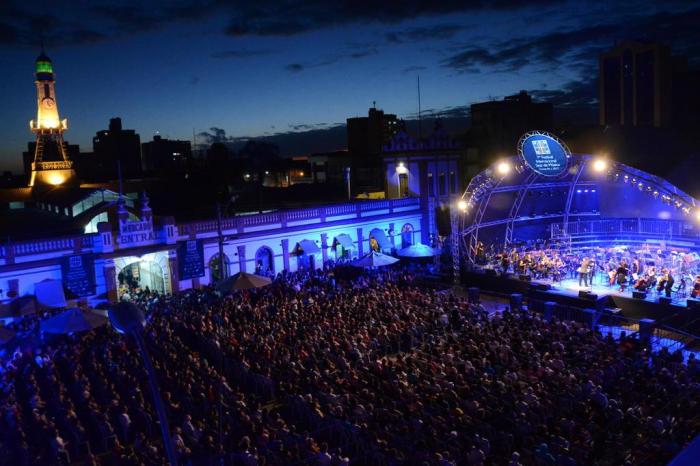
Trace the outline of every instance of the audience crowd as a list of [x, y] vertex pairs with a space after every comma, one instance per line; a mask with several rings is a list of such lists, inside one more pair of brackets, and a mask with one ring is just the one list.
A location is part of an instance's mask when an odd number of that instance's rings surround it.
[[[178, 460], [183, 465], [486, 465], [586, 465], [665, 464], [700, 431], [700, 364], [692, 356], [685, 364], [680, 353], [651, 353], [630, 336], [614, 339], [573, 321], [544, 321], [538, 314], [505, 311], [488, 314], [484, 308], [448, 293], [424, 287], [416, 271], [393, 267], [348, 278], [333, 270], [279, 275], [269, 287], [221, 296], [212, 289], [192, 290], [168, 297], [145, 293], [133, 297], [148, 315], [145, 339], [155, 367]], [[9, 352], [0, 363], [0, 465], [84, 464], [89, 465], [161, 465], [166, 459], [146, 373], [134, 342], [106, 326], [87, 333], [42, 339]]]

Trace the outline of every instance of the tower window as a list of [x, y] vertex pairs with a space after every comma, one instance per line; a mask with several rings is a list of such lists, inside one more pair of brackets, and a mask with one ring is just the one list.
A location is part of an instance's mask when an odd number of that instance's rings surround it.
[[50, 90], [50, 86], [48, 84], [44, 84], [44, 97], [51, 97]]

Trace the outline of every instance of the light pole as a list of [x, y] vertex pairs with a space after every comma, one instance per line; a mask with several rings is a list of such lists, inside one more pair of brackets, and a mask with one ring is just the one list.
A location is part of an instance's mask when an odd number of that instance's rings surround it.
[[452, 258], [452, 274], [453, 284], [455, 287], [460, 285], [461, 277], [461, 262], [459, 232], [459, 213], [466, 211], [467, 203], [461, 199], [459, 201], [450, 203], [450, 234]]
[[219, 262], [220, 280], [224, 280], [227, 276], [228, 268], [225, 262], [223, 249], [224, 243], [222, 228], [222, 212], [221, 203], [217, 203], [217, 224], [218, 240], [219, 258]]
[[351, 188], [351, 169], [349, 166], [344, 169], [347, 188], [348, 201], [352, 201]]
[[168, 422], [163, 403], [159, 391], [155, 373], [143, 336], [145, 321], [145, 317], [142, 310], [131, 302], [121, 301], [110, 308], [108, 312], [109, 318], [113, 327], [120, 333], [131, 335], [137, 343], [142, 361], [147, 371], [149, 382], [156, 411], [158, 416], [165, 449], [169, 462], [171, 466], [177, 466], [177, 459], [170, 435]]

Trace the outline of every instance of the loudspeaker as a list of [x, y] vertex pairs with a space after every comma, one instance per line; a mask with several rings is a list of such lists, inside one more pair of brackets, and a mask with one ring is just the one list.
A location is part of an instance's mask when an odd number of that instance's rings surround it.
[[486, 269], [485, 271], [485, 275], [488, 276], [496, 276], [497, 274], [495, 269]]
[[594, 294], [589, 291], [584, 290], [580, 290], [578, 296], [581, 298], [583, 298], [591, 300], [597, 300], [598, 296], [597, 294]]
[[647, 294], [646, 292], [638, 291], [633, 291], [632, 294], [633, 298], [638, 299], [646, 299]]
[[536, 282], [531, 284], [531, 285], [534, 290], [541, 291], [547, 291], [552, 289], [552, 288], [551, 284], [545, 283], [540, 283]]
[[660, 296], [658, 299], [658, 301], [660, 304], [669, 305], [672, 303], [672, 299], [669, 297], [664, 296]]
[[700, 300], [693, 298], [688, 298], [687, 301], [687, 308], [690, 309], [696, 310], [700, 310]]
[[529, 275], [522, 274], [518, 276], [521, 281], [525, 281], [530, 282], [531, 280], [531, 276]]

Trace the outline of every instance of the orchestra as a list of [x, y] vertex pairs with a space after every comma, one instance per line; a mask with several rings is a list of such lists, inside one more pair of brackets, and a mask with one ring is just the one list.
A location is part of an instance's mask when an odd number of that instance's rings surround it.
[[568, 279], [578, 279], [579, 287], [591, 288], [598, 271], [604, 277], [608, 287], [617, 286], [619, 292], [626, 292], [628, 288], [638, 291], [650, 291], [670, 297], [675, 292], [684, 297], [689, 284], [690, 297], [700, 298], [700, 257], [694, 253], [687, 254], [661, 250], [651, 251], [648, 246], [644, 249], [634, 252], [621, 247], [615, 248], [591, 248], [586, 251], [568, 252], [555, 248], [514, 248], [510, 250], [497, 252], [491, 247], [487, 253], [487, 248], [481, 246], [481, 262], [487, 268], [492, 268], [504, 273], [512, 272], [519, 275], [528, 275], [535, 279], [550, 280], [555, 283]]

